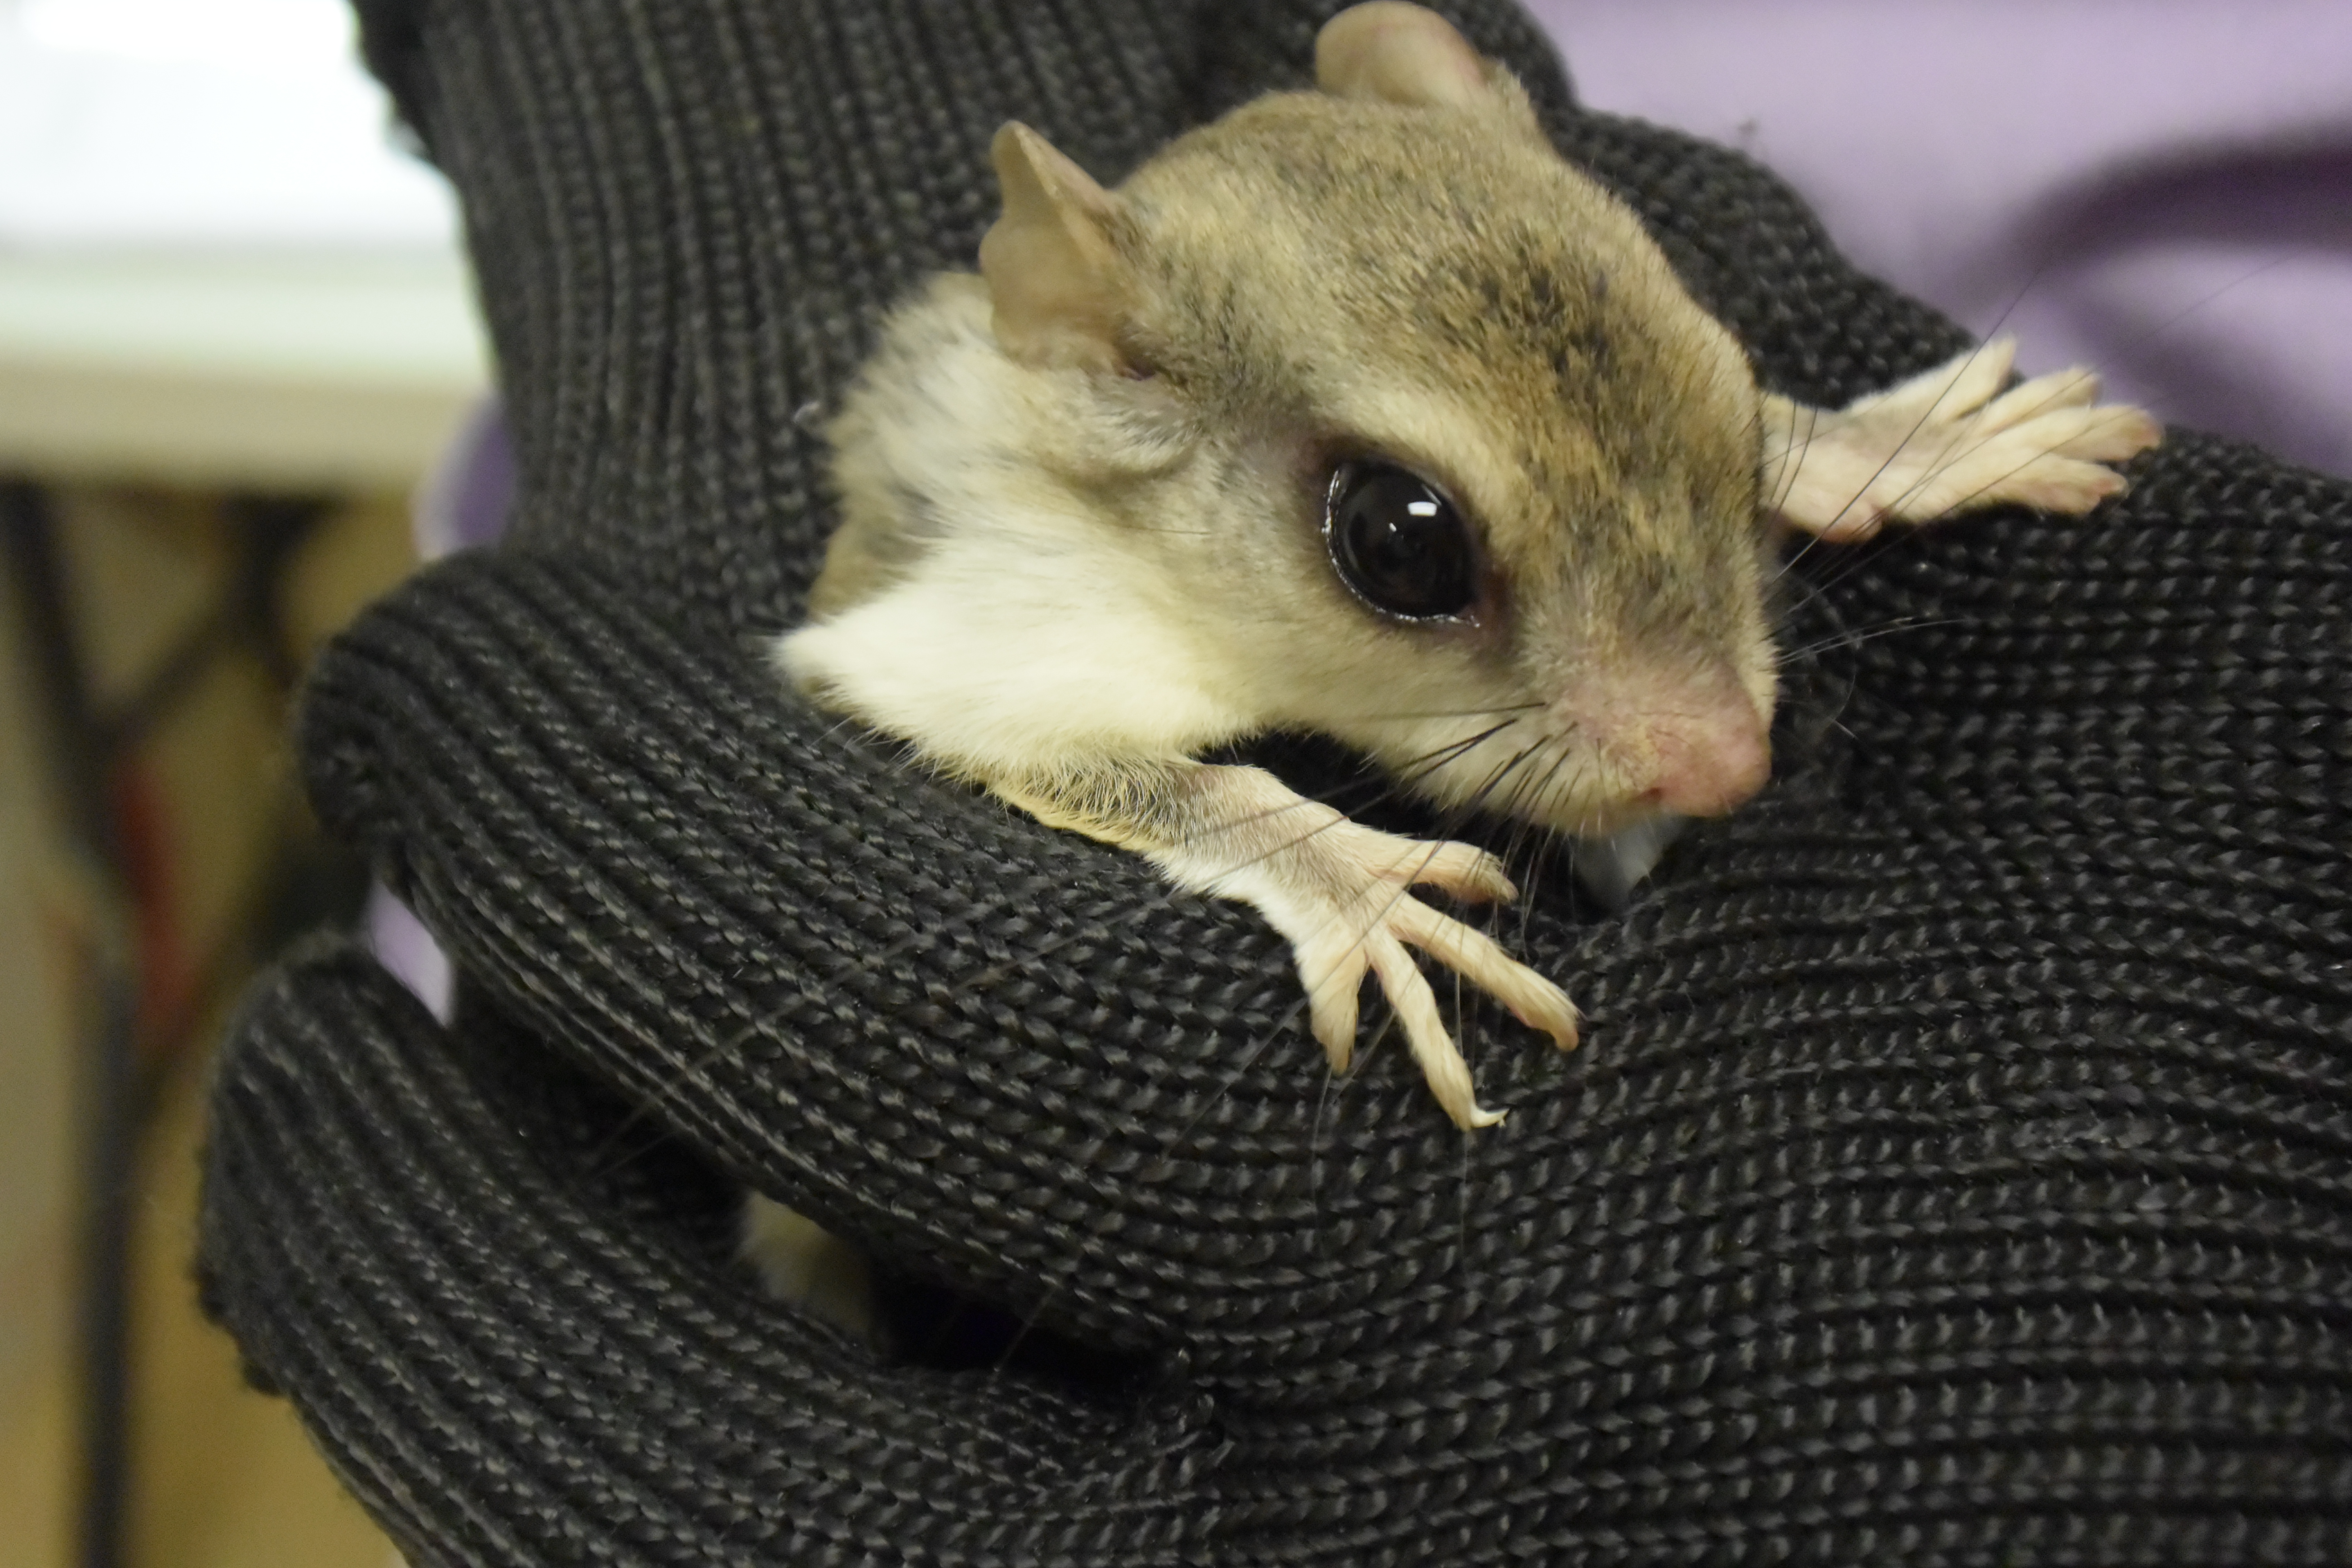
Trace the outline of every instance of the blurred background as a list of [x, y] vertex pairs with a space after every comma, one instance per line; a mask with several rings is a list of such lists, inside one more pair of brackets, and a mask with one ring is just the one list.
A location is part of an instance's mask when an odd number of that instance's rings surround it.
[[242, 1388], [234, 1346], [200, 1319], [190, 1271], [205, 1057], [255, 963], [300, 929], [357, 915], [365, 875], [314, 835], [291, 779], [284, 729], [291, 688], [317, 644], [413, 563], [412, 500], [484, 392], [488, 378], [446, 189], [390, 138], [383, 96], [358, 67], [341, 0], [0, 0], [0, 1564], [390, 1564], [392, 1550], [337, 1488], [286, 1405]]
[[[234, 1347], [201, 1320], [189, 1269], [205, 1056], [255, 966], [301, 930], [363, 918], [365, 872], [317, 837], [291, 779], [285, 722], [301, 669], [321, 641], [428, 551], [496, 526], [509, 478], [447, 191], [402, 148], [381, 95], [356, 65], [342, 0], [0, 0], [0, 1565], [391, 1564], [392, 1550], [341, 1493], [284, 1405], [242, 1388]], [[1981, 331], [2018, 331], [2026, 368], [2085, 362], [2166, 418], [2261, 440], [2297, 461], [2352, 473], [2352, 11], [2338, 0], [1533, 0], [1591, 106], [1670, 122], [1745, 149], [1790, 177], [1858, 260]]]

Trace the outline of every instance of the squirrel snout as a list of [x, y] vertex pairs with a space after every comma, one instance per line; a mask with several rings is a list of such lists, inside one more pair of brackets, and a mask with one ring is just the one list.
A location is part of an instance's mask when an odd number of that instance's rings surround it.
[[1770, 756], [1768, 733], [1752, 703], [1742, 694], [1711, 711], [1657, 718], [1647, 726], [1650, 748], [1655, 758], [1655, 773], [1643, 797], [1664, 809], [1686, 816], [1704, 817], [1725, 815], [1756, 794], [1769, 776]]
[[1586, 682], [1561, 710], [1565, 721], [1591, 736], [1601, 752], [1609, 758], [1628, 800], [1688, 817], [1725, 816], [1758, 792], [1769, 776], [1769, 720], [1727, 666], [1697, 678], [1652, 669], [1625, 671], [1604, 682]]

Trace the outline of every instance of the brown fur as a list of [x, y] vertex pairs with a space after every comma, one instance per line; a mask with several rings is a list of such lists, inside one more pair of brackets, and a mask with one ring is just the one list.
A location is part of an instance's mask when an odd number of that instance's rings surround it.
[[[1757, 395], [1742, 352], [1686, 295], [1632, 213], [1543, 143], [1515, 89], [1485, 113], [1445, 112], [1303, 92], [1261, 100], [1171, 144], [1121, 188], [1130, 219], [1111, 232], [1132, 279], [1128, 353], [1166, 377], [1211, 427], [1287, 429], [1330, 450], [1373, 448], [1445, 483], [1468, 510], [1527, 625], [1511, 639], [1523, 658], [1545, 644], [1601, 658], [1637, 647], [1749, 665], [1766, 632], [1758, 614]], [[1453, 400], [1491, 437], [1497, 461], [1464, 472], [1463, 454], [1414, 444], [1413, 433], [1349, 429], [1328, 390], [1383, 381], [1411, 383]]]

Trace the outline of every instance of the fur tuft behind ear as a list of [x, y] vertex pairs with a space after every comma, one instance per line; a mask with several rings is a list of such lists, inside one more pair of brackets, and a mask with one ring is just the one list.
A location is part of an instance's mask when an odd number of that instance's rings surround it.
[[1001, 128], [991, 149], [1003, 195], [1003, 214], [982, 240], [979, 258], [993, 309], [993, 329], [1007, 355], [1022, 363], [1116, 371], [1123, 368], [1118, 331], [1128, 312], [1125, 270], [1105, 227], [1118, 213], [1118, 200], [1031, 128], [1015, 121]]

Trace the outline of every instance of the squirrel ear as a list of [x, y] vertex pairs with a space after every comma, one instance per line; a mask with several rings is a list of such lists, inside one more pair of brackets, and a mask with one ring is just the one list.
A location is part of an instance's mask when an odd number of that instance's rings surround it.
[[1488, 64], [1445, 19], [1421, 6], [1394, 0], [1370, 0], [1337, 14], [1318, 32], [1316, 47], [1316, 77], [1320, 90], [1338, 96], [1425, 107], [1479, 108], [1495, 101]]
[[1118, 200], [1029, 127], [1013, 121], [999, 130], [991, 148], [1002, 192], [1003, 214], [982, 239], [979, 261], [993, 303], [993, 329], [1005, 353], [1021, 363], [1115, 370], [1123, 363], [1115, 340], [1126, 311], [1123, 265], [1103, 226], [1118, 213]]

